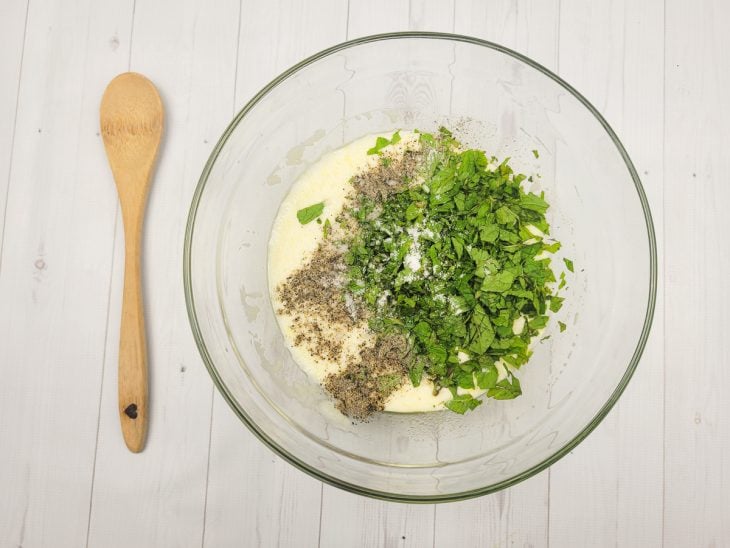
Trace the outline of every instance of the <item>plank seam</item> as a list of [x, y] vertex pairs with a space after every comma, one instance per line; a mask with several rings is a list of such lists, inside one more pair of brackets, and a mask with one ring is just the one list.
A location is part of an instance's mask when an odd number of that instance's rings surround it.
[[[209, 489], [210, 467], [212, 444], [212, 439], [215, 403], [215, 386], [211, 387], [211, 394], [210, 417], [208, 446], [206, 462], [206, 473], [202, 522], [201, 543], [201, 548], [205, 547], [205, 541], [207, 521], [207, 512]], [[240, 56], [240, 48], [241, 20], [243, 15], [242, 6], [243, 0], [239, 0], [238, 7], [239, 5], [238, 23], [236, 39], [236, 53], [235, 57], [233, 89], [232, 108], [232, 113], [235, 117], [237, 101], [237, 90], [238, 68]]]
[[[110, 269], [108, 285], [107, 306], [107, 315], [103, 341], [102, 368], [100, 379], [99, 394], [97, 410], [97, 422], [95, 438], [94, 453], [92, 465], [92, 474], [89, 495], [89, 506], [87, 519], [86, 548], [90, 547], [89, 546], [95, 484], [95, 477], [98, 453], [104, 383], [107, 364], [107, 352], [108, 344], [109, 324], [111, 316], [111, 301], [115, 264], [115, 251], [117, 239], [120, 206], [118, 203], [115, 212], [111, 251], [112, 255]], [[131, 70], [131, 62], [132, 42], [134, 23], [134, 17], [136, 6], [136, 0], [132, 0], [132, 7], [128, 62], [127, 71]]]
[[[662, 509], [661, 532], [661, 547], [665, 546], [666, 493], [666, 469], [667, 409], [666, 405], [667, 383], [666, 357], [667, 353], [666, 324], [666, 309], [664, 305], [667, 296], [666, 265], [666, 193], [662, 185], [662, 273], [664, 277], [662, 281], [662, 329], [663, 395], [662, 418]], [[667, 134], [666, 129], [667, 93], [666, 89], [667, 83], [666, 75], [667, 71], [667, 60], [666, 53], [667, 49], [666, 22], [667, 2], [663, 1], [663, 70], [662, 101], [663, 106], [662, 115], [662, 178], [666, 172], [666, 152]]]
[[10, 184], [12, 176], [13, 161], [14, 155], [14, 145], [15, 141], [21, 84], [24, 60], [25, 46], [27, 34], [30, 0], [26, 4], [26, 9], [22, 44], [18, 75], [18, 82], [16, 92], [15, 108], [11, 138], [10, 151], [5, 198], [0, 236], [0, 275], [2, 271], [2, 262], [4, 245], [5, 230], [8, 206], [8, 200], [10, 192]]

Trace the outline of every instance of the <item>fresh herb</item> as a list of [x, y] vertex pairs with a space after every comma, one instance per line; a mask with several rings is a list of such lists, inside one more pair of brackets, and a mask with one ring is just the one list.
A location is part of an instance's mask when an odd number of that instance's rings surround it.
[[557, 312], [561, 309], [564, 298], [562, 298], [556, 295], [554, 295], [550, 297], [550, 303], [549, 308], [551, 312]]
[[574, 272], [574, 265], [572, 260], [565, 258], [563, 260], [565, 264], [567, 269], [572, 273]]
[[463, 394], [459, 395], [456, 395], [450, 400], [445, 403], [445, 406], [452, 411], [461, 414], [465, 414], [468, 410], [472, 410], [480, 405], [482, 401], [474, 398], [469, 394]]
[[[368, 155], [378, 154], [386, 147], [390, 145], [394, 145], [401, 141], [401, 137], [399, 131], [397, 131], [392, 135], [391, 140], [383, 137], [378, 137], [374, 146], [367, 151]], [[383, 164], [387, 166], [390, 162], [387, 164]]]
[[323, 225], [323, 236], [325, 239], [329, 237], [329, 235], [331, 232], [331, 223], [329, 219], [326, 219]]
[[[438, 134], [419, 133], [419, 142], [425, 150], [421, 184], [408, 184], [382, 199], [359, 195], [347, 215], [356, 228], [349, 240], [345, 259], [348, 269], [347, 290], [371, 312], [370, 327], [378, 334], [394, 333], [407, 336], [409, 347], [408, 378], [417, 387], [425, 376], [434, 384], [435, 390], [450, 389], [454, 397], [444, 405], [460, 414], [477, 407], [482, 401], [456, 390], [478, 388], [487, 391], [487, 396], [496, 399], [515, 399], [522, 391], [514, 372], [530, 359], [529, 343], [548, 322], [547, 311], [559, 311], [563, 299], [552, 293], [551, 284], [556, 281], [549, 259], [542, 252], [555, 253], [561, 245], [547, 238], [550, 228], [545, 216], [549, 206], [544, 196], [525, 192], [520, 185], [527, 177], [514, 173], [507, 158], [501, 162], [479, 150], [462, 150], [452, 134], [443, 127]], [[390, 140], [380, 137], [367, 154], [375, 154], [401, 139], [397, 131]], [[500, 361], [508, 366], [508, 375], [500, 381], [495, 364]], [[523, 326], [517, 334], [512, 327], [518, 319]]]
[[560, 327], [560, 332], [564, 332], [565, 331], [567, 327], [565, 323], [561, 321], [558, 321], [559, 329]]
[[324, 209], [324, 202], [320, 202], [309, 206], [304, 208], [297, 211], [297, 218], [299, 222], [303, 225], [307, 224], [312, 221], [318, 218], [322, 213]]
[[542, 214], [544, 214], [548, 208], [548, 204], [544, 199], [544, 195], [538, 196], [532, 193], [530, 193], [525, 195], [520, 198], [519, 203], [522, 208], [532, 210]]
[[539, 158], [539, 153], [537, 149], [533, 149], [532, 152], [534, 156], [536, 159]]
[[512, 376], [497, 383], [495, 387], [487, 391], [487, 396], [499, 400], [514, 399], [522, 393], [519, 381], [516, 377]]
[[499, 377], [497, 369], [494, 365], [489, 365], [482, 370], [476, 373], [476, 381], [477, 387], [484, 390], [494, 388], [496, 385]]

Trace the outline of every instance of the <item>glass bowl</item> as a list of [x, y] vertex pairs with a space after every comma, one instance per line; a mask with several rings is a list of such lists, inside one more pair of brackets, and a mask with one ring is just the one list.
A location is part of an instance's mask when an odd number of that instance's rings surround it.
[[[353, 492], [396, 501], [433, 502], [463, 499], [507, 487], [551, 465], [585, 438], [616, 402], [636, 368], [650, 329], [656, 293], [656, 248], [649, 207], [637, 173], [618, 138], [596, 109], [566, 82], [532, 60], [496, 44], [464, 36], [410, 32], [374, 36], [346, 42], [304, 60], [272, 81], [245, 106], [224, 132], [206, 164], [192, 202], [185, 239], [184, 280], [188, 313], [197, 345], [216, 386], [246, 426], [280, 456], [316, 478]], [[510, 160], [517, 171], [536, 175], [551, 207], [548, 213], [553, 235], [564, 244], [553, 264], [560, 268], [562, 256], [573, 258], [576, 272], [568, 277], [565, 305], [556, 318], [568, 324], [566, 332], [559, 333], [554, 319], [531, 359], [519, 372], [524, 395], [512, 401], [489, 401], [464, 417], [448, 411], [410, 414], [380, 413], [367, 422], [354, 424], [335, 410], [331, 398], [297, 366], [289, 353], [270, 303], [267, 279], [267, 249], [271, 227], [281, 201], [298, 177], [324, 154], [364, 135], [405, 129], [436, 130], [441, 124], [453, 129], [464, 144]]]

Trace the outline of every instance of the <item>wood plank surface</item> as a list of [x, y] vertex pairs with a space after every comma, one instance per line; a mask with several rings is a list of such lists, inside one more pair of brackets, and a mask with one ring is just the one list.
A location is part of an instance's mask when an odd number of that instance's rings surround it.
[[[618, 404], [590, 437], [551, 469], [550, 544], [556, 546], [588, 545], [595, 546], [656, 546], [661, 544], [663, 476], [663, 401], [664, 371], [662, 302], [657, 307], [653, 333], [638, 370]], [[585, 95], [607, 119], [627, 148], [641, 176], [650, 201], [658, 240], [662, 241], [663, 154], [662, 139], [663, 115], [663, 5], [662, 1], [594, 3], [562, 0], [561, 4], [559, 73]], [[575, 528], [575, 520], [585, 525]]]
[[730, 402], [727, 390], [730, 385], [730, 344], [727, 306], [730, 301], [730, 246], [723, 234], [726, 221], [725, 206], [730, 202], [730, 187], [727, 180], [730, 164], [727, 144], [730, 139], [730, 65], [728, 61], [730, 4], [720, 1], [709, 1], [698, 4], [669, 0], [666, 4], [664, 141], [665, 199], [665, 336], [666, 370], [664, 540], [667, 546], [727, 546], [730, 542]]
[[127, 49], [112, 37], [128, 35], [131, 3], [116, 2], [105, 7], [89, 1], [72, 3], [30, 4], [28, 15], [12, 153], [13, 166], [10, 174], [0, 276], [0, 317], [2, 380], [0, 387], [0, 542], [4, 546], [82, 546], [86, 543], [106, 327], [116, 202], [98, 131], [98, 110], [100, 94], [109, 79], [127, 67]]
[[[231, 0], [210, 4], [199, 0], [113, 1], [7, 0], [0, 5], [0, 525], [0, 547], [231, 546], [550, 546], [709, 547], [730, 545], [730, 425], [728, 319], [730, 247], [724, 239], [723, 208], [730, 198], [725, 174], [730, 170], [730, 66], [728, 62], [730, 5], [720, 0], [579, 1], [575, 0], [316, 0], [311, 2]], [[660, 285], [654, 327], [642, 361], [621, 402], [586, 441], [548, 470], [512, 488], [480, 499], [445, 505], [403, 505], [362, 498], [322, 484], [283, 462], [248, 432], [216, 392], [194, 345], [186, 316], [181, 277], [183, 231], [190, 200], [204, 162], [229, 119], [271, 78], [306, 56], [349, 38], [406, 29], [464, 33], [495, 41], [530, 56], [567, 79], [603, 113], [630, 153], [649, 196], [659, 247]], [[122, 442], [117, 413], [116, 375], [124, 241], [115, 189], [99, 137], [98, 106], [104, 87], [116, 74], [131, 69], [148, 75], [160, 89], [167, 116], [164, 141], [149, 200], [143, 252], [150, 373], [150, 429], [146, 451], [132, 456]]]

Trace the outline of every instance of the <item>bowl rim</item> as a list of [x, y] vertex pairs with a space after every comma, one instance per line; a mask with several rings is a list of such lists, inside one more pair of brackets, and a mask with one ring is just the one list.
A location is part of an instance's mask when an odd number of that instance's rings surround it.
[[[558, 461], [587, 437], [607, 415], [624, 391], [635, 371], [646, 345], [651, 328], [655, 309], [657, 289], [657, 252], [655, 231], [647, 197], [635, 167], [619, 138], [598, 110], [579, 92], [563, 79], [539, 63], [522, 54], [499, 44], [470, 36], [450, 33], [413, 31], [404, 31], [371, 35], [349, 40], [325, 49], [304, 59], [278, 75], [250, 99], [229, 124], [213, 149], [203, 169], [191, 202], [185, 233], [183, 256], [183, 279], [187, 312], [195, 342], [205, 365], [215, 385], [234, 412], [255, 436], [279, 456], [300, 470], [321, 481], [349, 492], [387, 501], [411, 503], [434, 503], [458, 501], [486, 495], [514, 485], [535, 475]], [[234, 130], [244, 119], [247, 113], [273, 89], [303, 68], [334, 53], [362, 44], [404, 38], [413, 38], [461, 42], [488, 48], [505, 54], [532, 67], [550, 78], [576, 98], [591, 113], [604, 129], [619, 152], [632, 178], [643, 210], [649, 243], [650, 273], [649, 293], [642, 331], [624, 375], [606, 402], [576, 436], [541, 462], [512, 477], [493, 484], [471, 490], [445, 495], [412, 495], [376, 490], [344, 481], [315, 469], [277, 445], [244, 411], [222, 381], [203, 339], [195, 309], [191, 273], [191, 250], [196, 214], [211, 170], [219, 154]]]

